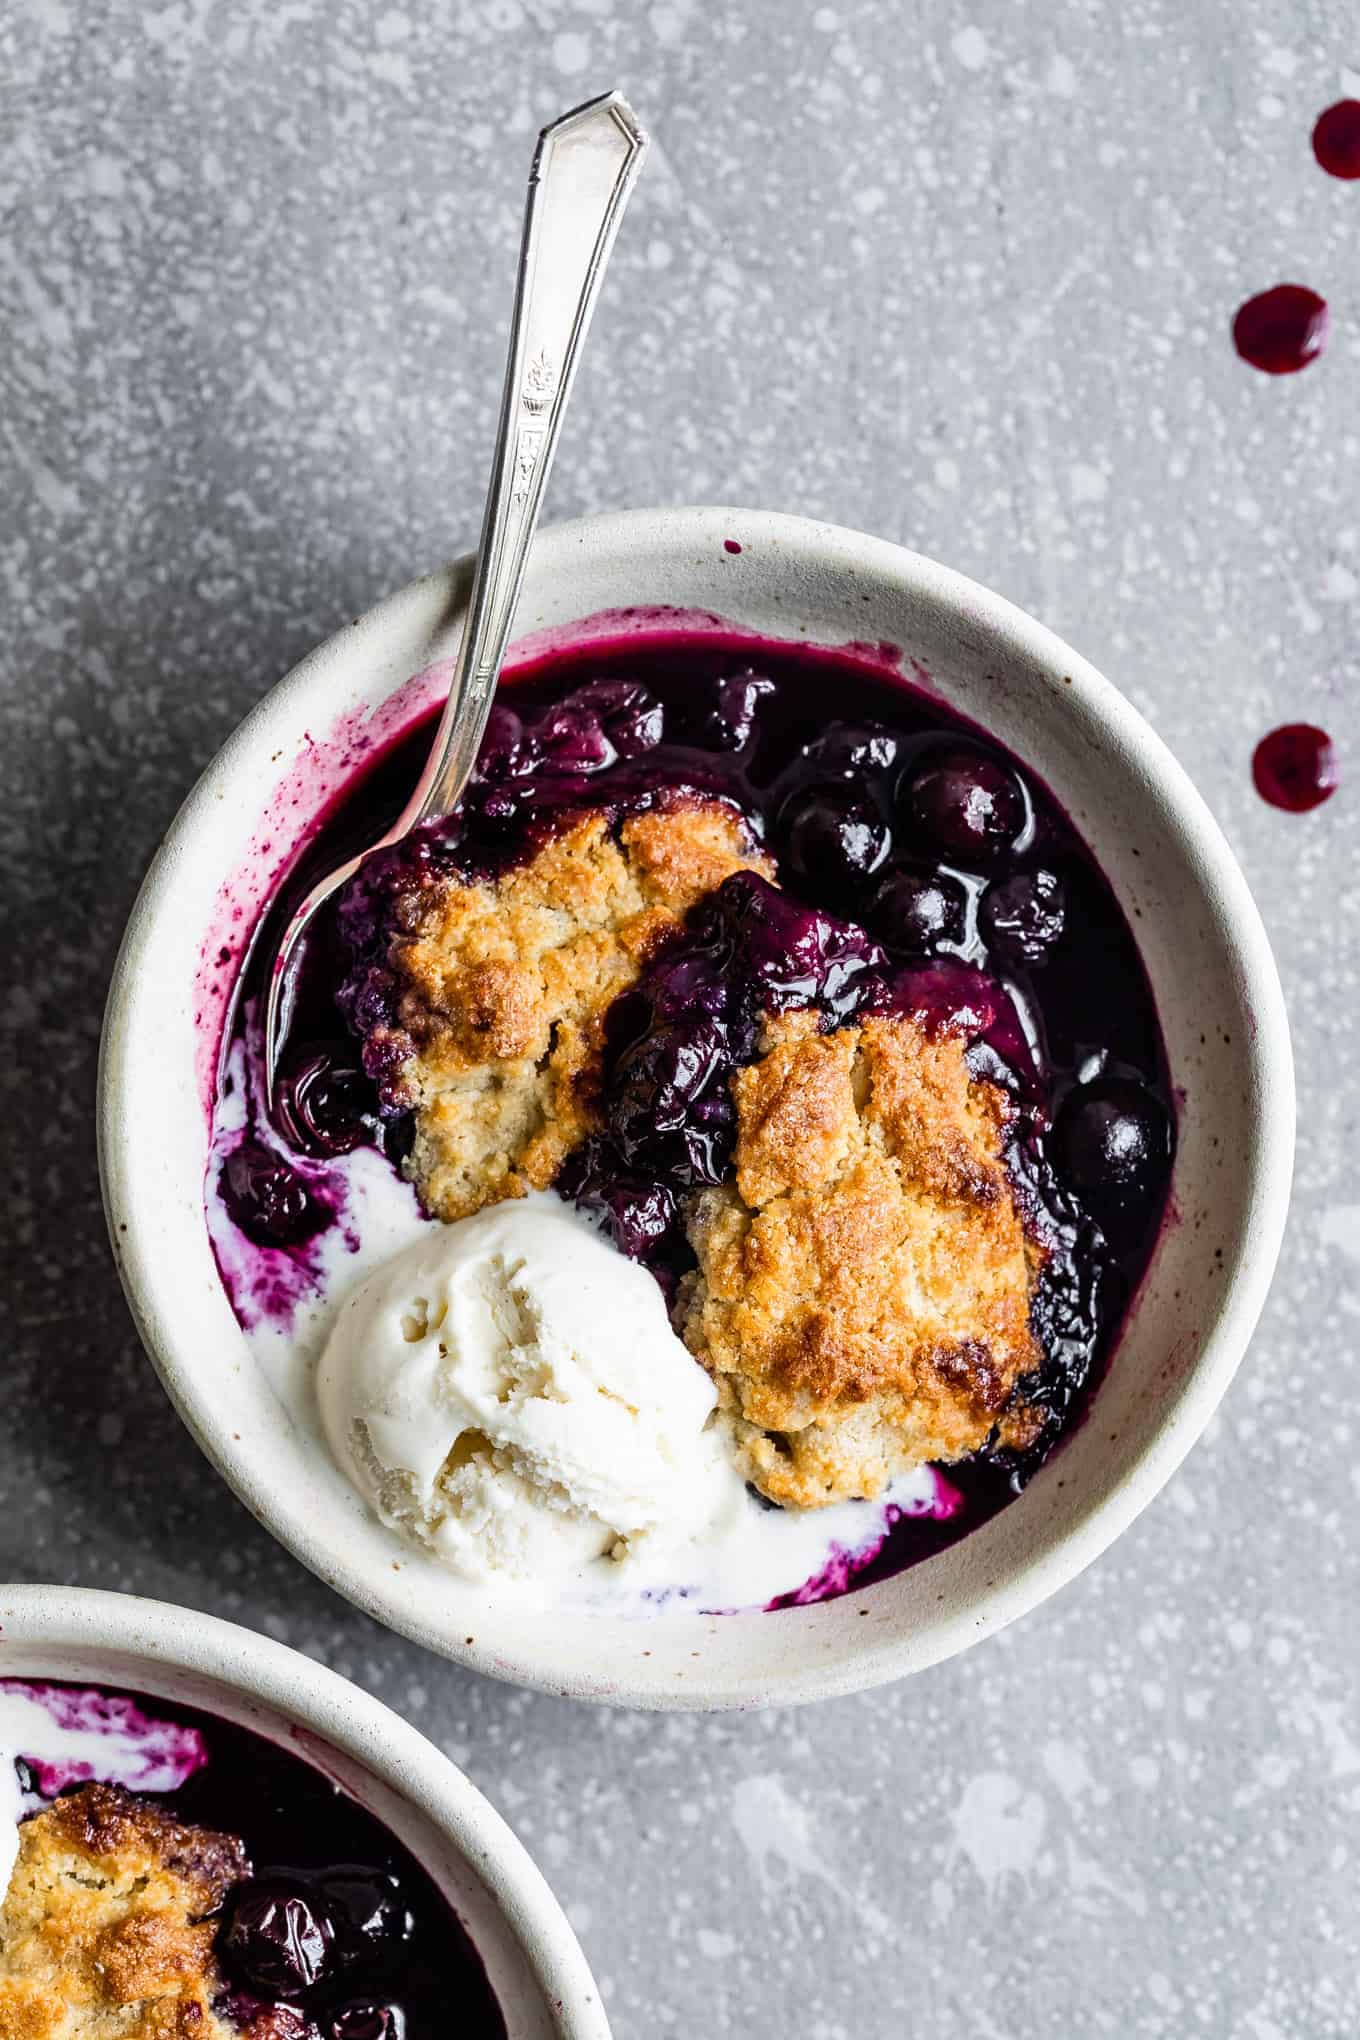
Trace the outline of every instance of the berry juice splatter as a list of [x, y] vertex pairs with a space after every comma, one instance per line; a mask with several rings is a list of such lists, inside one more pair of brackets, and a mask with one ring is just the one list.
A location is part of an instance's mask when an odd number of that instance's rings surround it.
[[1318, 119], [1312, 132], [1312, 144], [1315, 157], [1321, 168], [1335, 178], [1350, 181], [1360, 179], [1360, 100], [1344, 99], [1327, 108]]
[[1272, 805], [1294, 814], [1310, 811], [1329, 799], [1339, 784], [1339, 770], [1334, 746], [1327, 733], [1313, 725], [1301, 723], [1282, 726], [1269, 733], [1257, 746], [1252, 761], [1253, 781], [1262, 798]]
[[1329, 311], [1325, 300], [1309, 288], [1294, 284], [1280, 284], [1246, 301], [1235, 315], [1231, 332], [1238, 356], [1259, 371], [1275, 376], [1296, 373], [1314, 361], [1324, 351], [1329, 335]]

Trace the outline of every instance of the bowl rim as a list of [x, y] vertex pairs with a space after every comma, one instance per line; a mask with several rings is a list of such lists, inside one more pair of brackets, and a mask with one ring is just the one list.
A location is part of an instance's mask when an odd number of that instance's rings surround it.
[[1251, 1059], [1257, 1166], [1247, 1207], [1253, 1248], [1187, 1374], [1177, 1404], [1160, 1420], [1138, 1454], [1049, 1545], [1017, 1558], [929, 1628], [875, 1637], [785, 1668], [765, 1685], [698, 1674], [678, 1688], [566, 1669], [546, 1655], [522, 1659], [479, 1637], [469, 1642], [418, 1620], [383, 1591], [385, 1584], [328, 1547], [301, 1521], [281, 1527], [273, 1494], [211, 1415], [191, 1367], [181, 1363], [171, 1323], [157, 1306], [155, 1261], [123, 1225], [139, 1155], [117, 1111], [121, 1072], [130, 1052], [127, 1015], [140, 957], [184, 838], [201, 826], [233, 776], [235, 755], [281, 706], [313, 685], [340, 643], [358, 631], [380, 648], [387, 633], [437, 593], [446, 620], [456, 619], [469, 581], [470, 555], [402, 586], [313, 649], [260, 699], [209, 763], [169, 827], [134, 903], [112, 978], [101, 1041], [97, 1101], [99, 1169], [114, 1256], [140, 1336], [172, 1402], [198, 1444], [245, 1505], [298, 1559], [367, 1614], [433, 1650], [491, 1676], [559, 1695], [651, 1709], [710, 1710], [793, 1704], [865, 1690], [953, 1655], [1039, 1605], [1107, 1549], [1170, 1479], [1208, 1423], [1244, 1354], [1269, 1289], [1284, 1232], [1293, 1170], [1295, 1107], [1292, 1054], [1283, 995], [1264, 925], [1233, 852], [1202, 796], [1162, 739], [1117, 688], [1063, 639], [1010, 601], [960, 573], [890, 541], [800, 516], [724, 505], [611, 511], [545, 527], [536, 540], [535, 563], [562, 572], [583, 545], [619, 558], [659, 537], [678, 554], [701, 550], [740, 528], [748, 555], [763, 544], [823, 568], [852, 554], [862, 571], [949, 612], [1062, 679], [1126, 755], [1134, 755], [1211, 877], [1219, 916], [1230, 934], [1252, 1002]]
[[[481, 1881], [503, 1918], [561, 2040], [611, 2040], [599, 1990], [573, 1930], [545, 1877], [508, 1823], [456, 1764], [397, 1712], [337, 1672], [279, 1641], [199, 1610], [119, 1592], [66, 1585], [0, 1584], [0, 1677], [12, 1648], [130, 1656], [152, 1669], [189, 1673], [240, 1694], [310, 1731], [428, 1819]], [[120, 1672], [118, 1684], [135, 1683]]]

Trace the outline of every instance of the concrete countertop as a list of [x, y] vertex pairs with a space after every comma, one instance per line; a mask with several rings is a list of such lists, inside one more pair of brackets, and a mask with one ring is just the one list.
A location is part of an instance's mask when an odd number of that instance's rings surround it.
[[[261, 1626], [370, 1686], [449, 1750], [515, 1824], [558, 1888], [601, 1980], [619, 2038], [744, 2034], [838, 2040], [947, 2031], [986, 2040], [1095, 2035], [1325, 2040], [1360, 2028], [1360, 1645], [1355, 1394], [1360, 1333], [1360, 831], [1360, 186], [1324, 177], [1308, 148], [1316, 114], [1360, 86], [1360, 39], [1349, 0], [838, 0], [655, 0], [163, 0], [14, 0], [0, 20], [0, 583], [4, 590], [2, 1099], [6, 1181], [6, 1421], [0, 1436], [0, 1574], [140, 1590]], [[558, 108], [617, 82], [658, 138], [619, 248], [551, 489], [551, 514], [656, 501], [743, 502], [816, 514], [906, 542], [1000, 589], [1078, 644], [1150, 717], [1203, 787], [1244, 863], [1277, 947], [1296, 1033], [1301, 1129], [1295, 1213], [1270, 1307], [1225, 1410], [1165, 1495], [1087, 1576], [1003, 1638], [910, 1684], [794, 1714], [709, 1720], [600, 1713], [480, 1682], [379, 1631], [306, 1575], [234, 1503], [174, 1419], [138, 1347], [109, 1262], [95, 1182], [91, 1104], [103, 988], [134, 889], [178, 801], [246, 708], [315, 640], [475, 534], [532, 131]], [[1235, 358], [1228, 327], [1243, 298], [1282, 279], [1312, 284], [1334, 307], [1330, 351], [1299, 377], [1268, 379]], [[1252, 791], [1252, 745], [1286, 719], [1327, 726], [1353, 776], [1315, 815], [1280, 814]]]

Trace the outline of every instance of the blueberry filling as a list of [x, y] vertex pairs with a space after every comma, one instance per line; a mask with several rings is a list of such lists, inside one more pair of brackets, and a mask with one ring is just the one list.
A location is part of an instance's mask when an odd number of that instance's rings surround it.
[[278, 1154], [258, 1141], [247, 1140], [233, 1150], [222, 1166], [219, 1185], [223, 1203], [240, 1232], [257, 1245], [284, 1247], [301, 1246], [315, 1237], [330, 1221], [330, 1213], [314, 1194], [301, 1174]]
[[[391, 1832], [308, 1763], [284, 1748], [234, 1724], [157, 1699], [118, 1695], [158, 1721], [181, 1724], [199, 1736], [204, 1758], [176, 1790], [146, 1795], [187, 1826], [238, 1837], [253, 1868], [230, 1888], [211, 1924], [222, 1995], [217, 2010], [251, 2040], [441, 2040], [453, 2031], [469, 2040], [506, 2040], [506, 2027], [479, 1958], [447, 1902], [428, 1874]], [[43, 1693], [79, 1695], [90, 1690], [52, 1685]]]
[[[692, 1259], [684, 1230], [687, 1199], [729, 1174], [735, 1133], [731, 1074], [757, 1054], [762, 1014], [810, 1007], [828, 1030], [866, 1013], [904, 1013], [967, 1038], [971, 1068], [1007, 1089], [1013, 1106], [1008, 1165], [1027, 1233], [1044, 1250], [1030, 1315], [1045, 1361], [1024, 1395], [1048, 1420], [1040, 1436], [992, 1448], [952, 1472], [969, 1505], [955, 1524], [905, 1527], [883, 1569], [951, 1541], [1016, 1490], [1082, 1407], [1156, 1239], [1173, 1148], [1169, 1088], [1155, 1009], [1127, 922], [1072, 825], [1044, 788], [994, 744], [926, 695], [852, 657], [808, 647], [732, 645], [677, 635], [655, 642], [588, 646], [544, 660], [502, 688], [470, 788], [456, 814], [368, 860], [311, 940], [299, 979], [294, 1037], [285, 1066], [279, 1132], [299, 1154], [325, 1160], [371, 1140], [398, 1154], [411, 1138], [410, 1055], [390, 943], [418, 923], [422, 893], [448, 875], [486, 881], [535, 852], [567, 817], [592, 808], [612, 818], [700, 796], [729, 803], [776, 862], [778, 886], [740, 872], [713, 893], [607, 1013], [598, 1130], [568, 1157], [557, 1187], [600, 1221], [624, 1252], [648, 1265], [669, 1291]], [[373, 836], [400, 806], [429, 741], [423, 729], [394, 751], [301, 861], [277, 912], [339, 854]], [[289, 1190], [258, 1158], [222, 1184], [229, 1210], [252, 1238], [306, 1238], [321, 1209], [309, 1177]]]
[[298, 1881], [261, 1877], [249, 1880], [233, 1892], [218, 1939], [218, 1954], [225, 1969], [239, 1984], [267, 1999], [299, 1999], [332, 1972], [335, 1931], [327, 1906]]
[[964, 941], [967, 921], [967, 892], [958, 880], [947, 873], [902, 865], [891, 868], [876, 889], [867, 922], [885, 945], [904, 953], [925, 956], [943, 948], [956, 947]]

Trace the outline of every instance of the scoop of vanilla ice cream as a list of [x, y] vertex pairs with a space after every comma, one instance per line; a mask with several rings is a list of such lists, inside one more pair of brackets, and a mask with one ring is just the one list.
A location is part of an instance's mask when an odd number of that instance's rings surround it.
[[474, 1577], [547, 1578], [603, 1555], [695, 1535], [729, 1497], [733, 1471], [705, 1426], [717, 1400], [712, 1383], [671, 1329], [661, 1292], [651, 1275], [621, 1254], [555, 1196], [545, 1194], [505, 1202], [452, 1225], [437, 1225], [360, 1285], [343, 1304], [319, 1364], [318, 1390], [327, 1436], [339, 1462], [388, 1523], [426, 1544], [450, 1567]]

